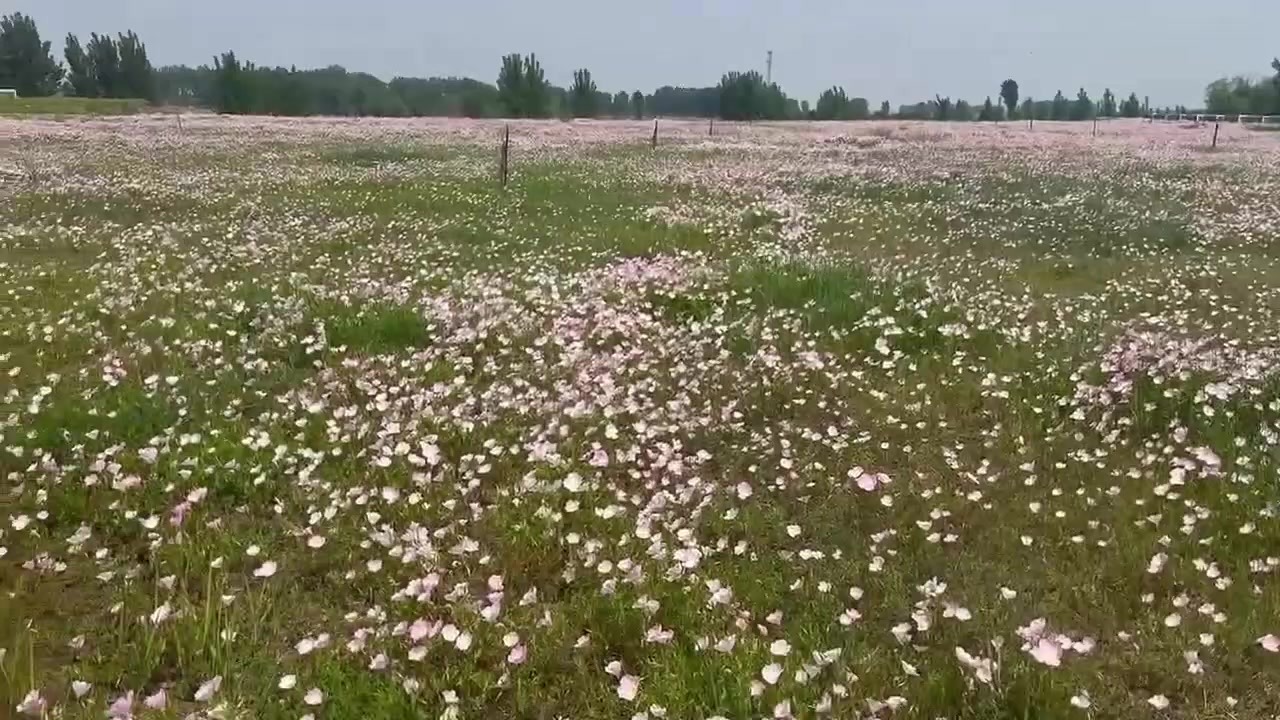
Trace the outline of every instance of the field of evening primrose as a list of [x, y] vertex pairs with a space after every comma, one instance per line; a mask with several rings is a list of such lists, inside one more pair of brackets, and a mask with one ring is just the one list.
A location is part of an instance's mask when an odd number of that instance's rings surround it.
[[498, 122], [436, 121], [133, 116], [68, 122], [0, 119], [0, 588], [0, 716], [283, 719], [444, 718], [1274, 718], [1280, 705], [1280, 137], [1227, 126], [1210, 152], [1211, 128], [1141, 123], [1004, 125], [901, 123], [747, 125], [662, 122], [656, 150], [647, 122], [512, 123], [511, 186], [496, 183]]

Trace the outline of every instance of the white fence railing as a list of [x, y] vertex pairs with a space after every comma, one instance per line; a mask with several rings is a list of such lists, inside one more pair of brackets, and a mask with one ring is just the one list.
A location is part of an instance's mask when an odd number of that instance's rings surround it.
[[1188, 113], [1153, 113], [1149, 116], [1151, 120], [1181, 121], [1188, 120], [1199, 122], [1234, 122], [1242, 124], [1280, 124], [1280, 115], [1234, 114]]

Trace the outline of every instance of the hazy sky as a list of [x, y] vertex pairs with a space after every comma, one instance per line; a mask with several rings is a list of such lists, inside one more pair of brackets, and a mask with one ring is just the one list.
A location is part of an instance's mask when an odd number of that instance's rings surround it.
[[1152, 105], [1200, 104], [1206, 83], [1227, 74], [1262, 75], [1280, 48], [1280, 0], [882, 0], [876, 3], [829, 0], [523, 0], [46, 0], [2, 0], [0, 6], [32, 15], [60, 55], [65, 33], [136, 31], [147, 45], [153, 64], [201, 64], [226, 48], [259, 64], [307, 67], [338, 64], [382, 77], [456, 75], [494, 81], [502, 53], [536, 51], [552, 83], [569, 85], [574, 68], [588, 66], [601, 90], [651, 90], [660, 85], [710, 85], [727, 69], [764, 69], [766, 49], [775, 51], [773, 76], [791, 96], [809, 100], [834, 83], [872, 101], [913, 102], [941, 94], [976, 101], [997, 94], [1000, 81], [1010, 76], [1019, 81], [1023, 95], [1047, 100], [1059, 88], [1071, 98], [1082, 85], [1096, 99], [1108, 85], [1121, 97], [1132, 91], [1149, 95]]

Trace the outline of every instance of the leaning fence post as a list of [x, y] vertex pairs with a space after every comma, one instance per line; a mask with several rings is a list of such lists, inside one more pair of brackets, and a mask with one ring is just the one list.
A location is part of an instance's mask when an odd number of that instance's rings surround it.
[[505, 127], [504, 137], [500, 147], [500, 168], [501, 184], [504, 189], [507, 185], [508, 179], [509, 147], [510, 143], [510, 128], [508, 123]]
[[711, 118], [709, 122], [709, 136], [714, 136], [714, 118]]
[[1213, 135], [1212, 143], [1211, 147], [1215, 149], [1217, 143], [1220, 126], [1220, 121], [1215, 121], [1215, 127]]
[[1098, 120], [1094, 116], [1093, 121], [1092, 133], [1093, 137], [1097, 137], [1097, 132]]
[[656, 149], [657, 145], [658, 137], [658, 121], [655, 117], [654, 127], [651, 144], [653, 149]]

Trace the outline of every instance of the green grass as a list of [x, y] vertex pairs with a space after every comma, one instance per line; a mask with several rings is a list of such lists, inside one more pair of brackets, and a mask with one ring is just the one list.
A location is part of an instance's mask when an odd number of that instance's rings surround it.
[[148, 101], [140, 99], [89, 98], [70, 97], [33, 97], [35, 98], [0, 99], [0, 115], [24, 116], [31, 115], [64, 116], [93, 115], [128, 115], [145, 111], [149, 106]]

